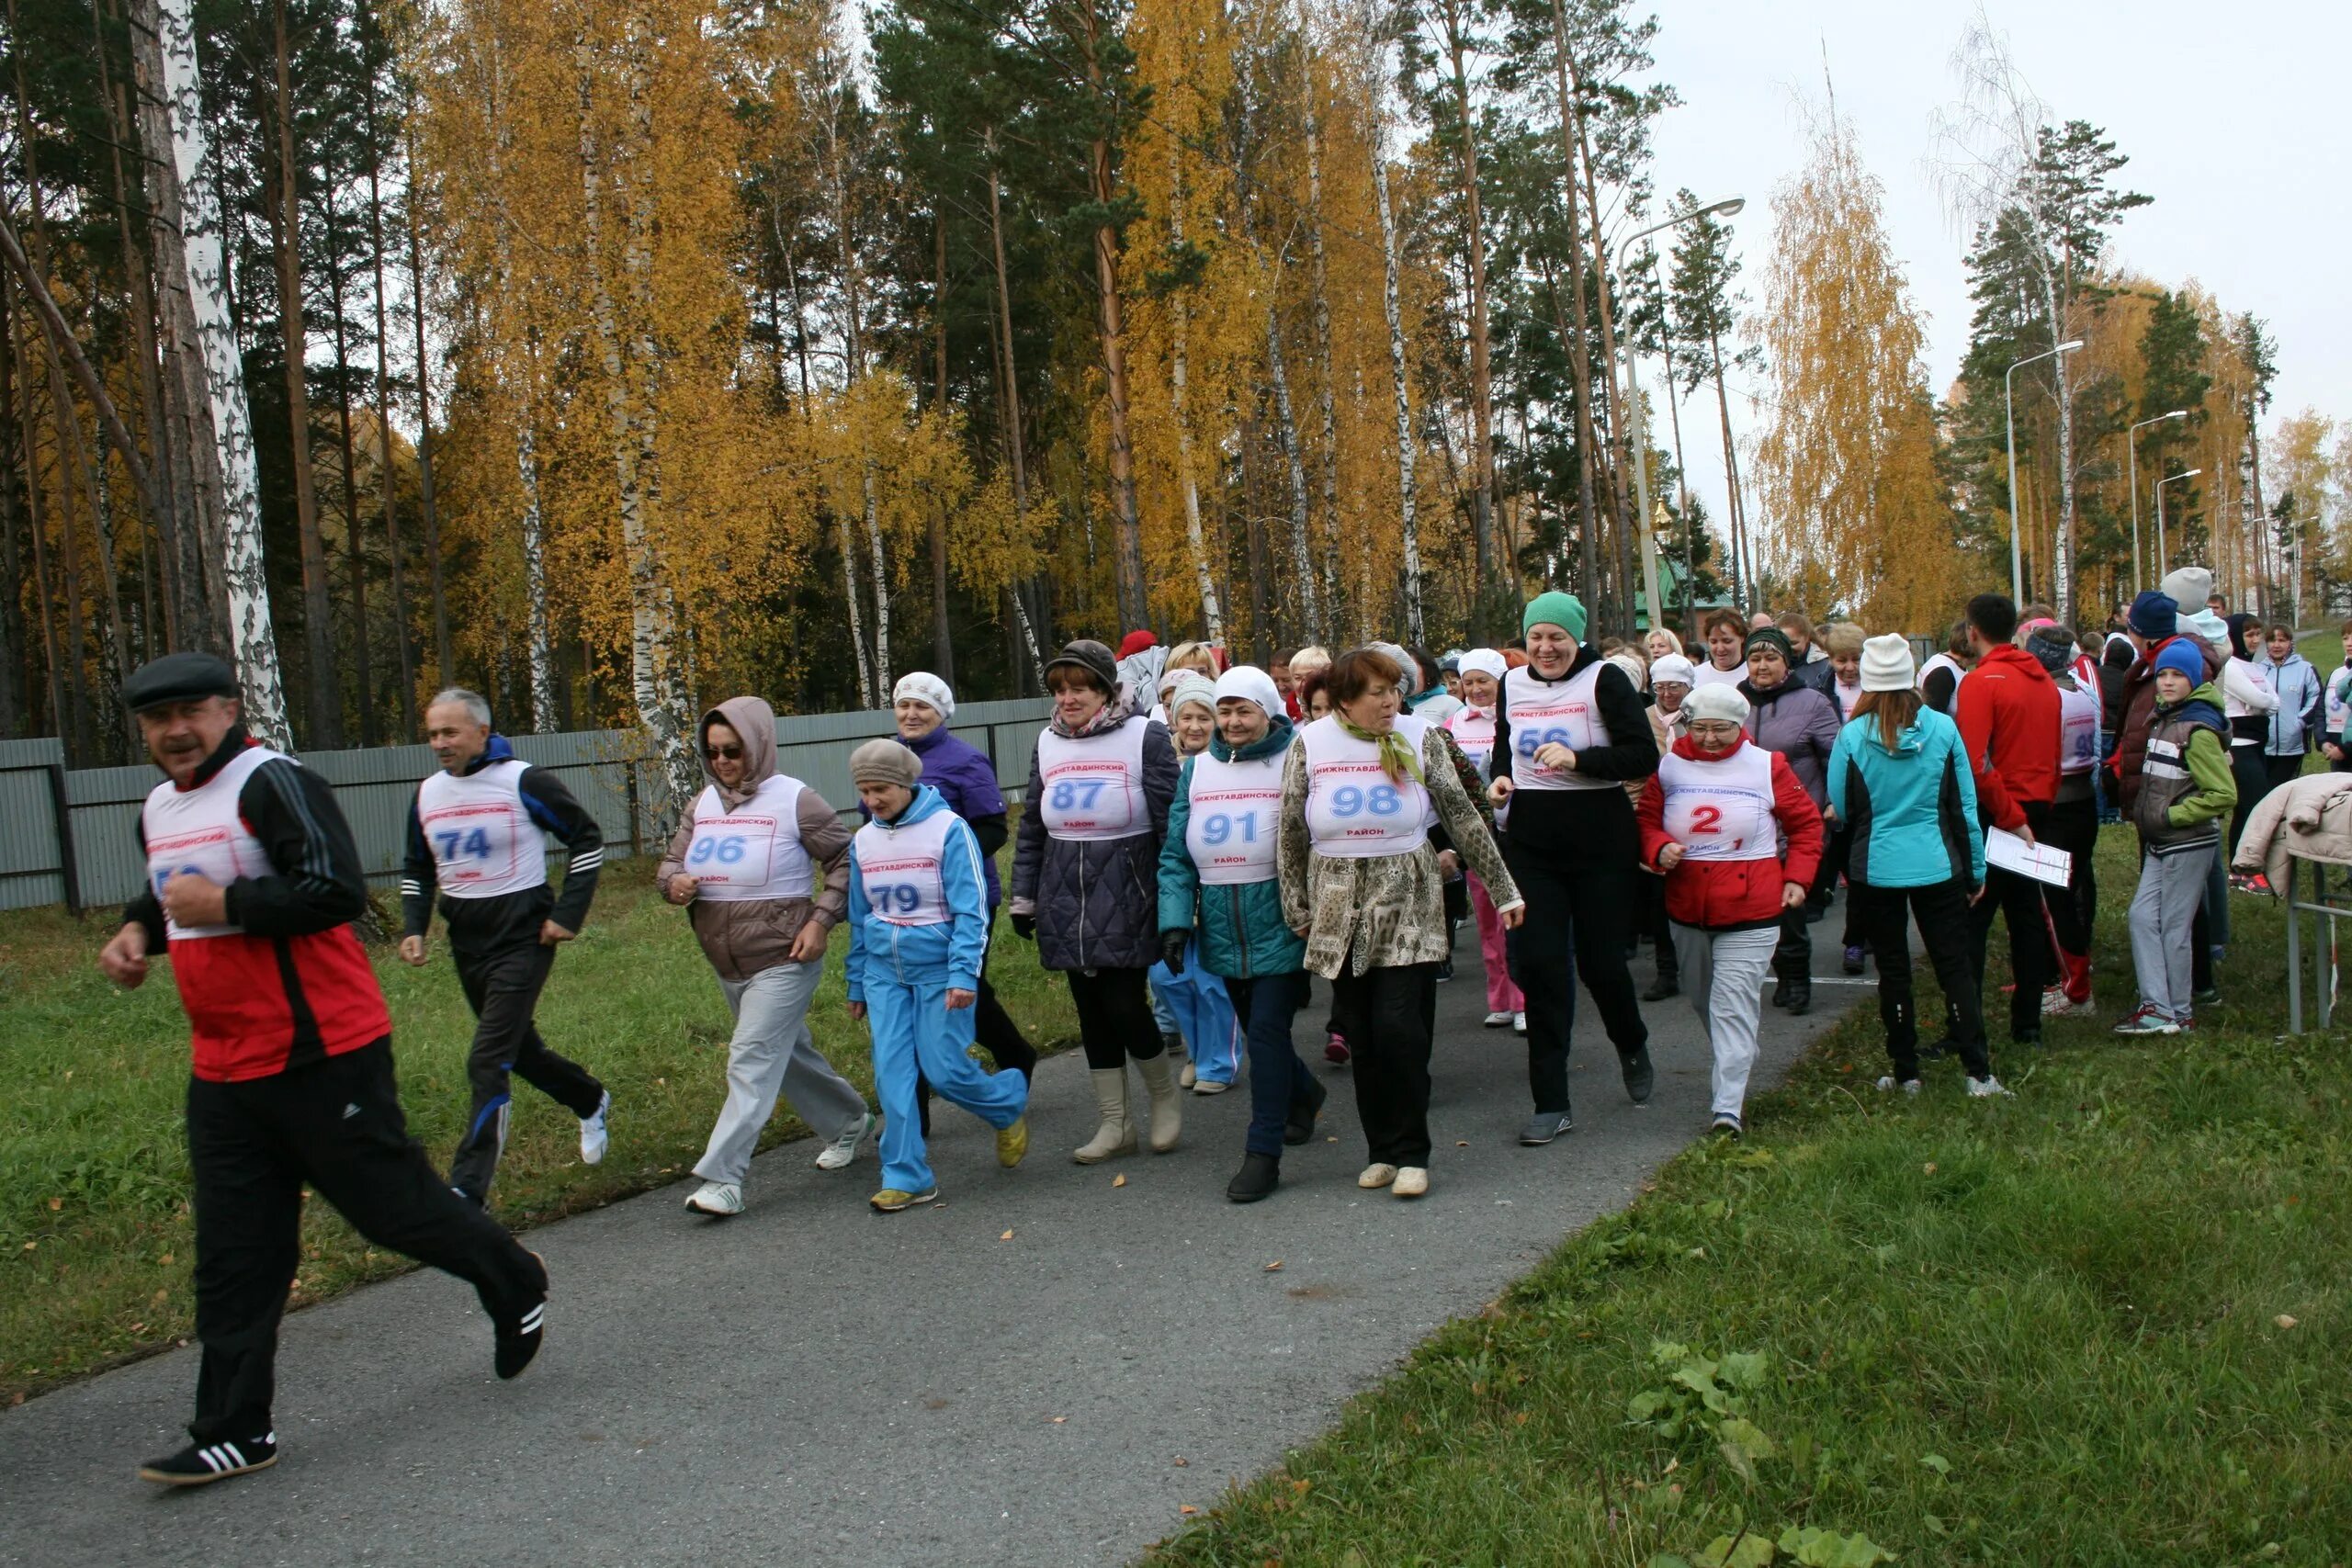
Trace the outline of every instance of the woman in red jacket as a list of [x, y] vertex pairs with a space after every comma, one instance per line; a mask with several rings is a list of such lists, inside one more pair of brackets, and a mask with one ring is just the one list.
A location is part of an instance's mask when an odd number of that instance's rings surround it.
[[1637, 807], [1645, 864], [1665, 874], [1667, 908], [1686, 993], [1702, 1020], [1713, 1052], [1713, 1129], [1736, 1139], [1743, 1133], [1744, 1099], [1758, 1049], [1762, 982], [1775, 946], [1783, 912], [1801, 906], [1815, 874], [1823, 842], [1821, 816], [1785, 758], [1749, 742], [1744, 732], [1749, 704], [1735, 686], [1716, 685], [1695, 689], [1683, 705], [1690, 722], [1645, 789]]

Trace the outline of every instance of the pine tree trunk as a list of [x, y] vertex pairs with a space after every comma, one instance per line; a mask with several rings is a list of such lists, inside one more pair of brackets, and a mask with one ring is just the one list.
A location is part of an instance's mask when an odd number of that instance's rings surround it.
[[353, 668], [356, 684], [358, 728], [356, 743], [362, 747], [375, 745], [378, 732], [375, 717], [369, 615], [368, 610], [368, 567], [359, 520], [347, 357], [347, 325], [343, 303], [345, 280], [336, 246], [334, 204], [327, 206], [327, 257], [334, 351], [338, 446], [342, 470], [345, 553], [351, 585], [351, 614], [353, 624]]
[[310, 415], [306, 382], [306, 348], [300, 254], [300, 220], [290, 58], [285, 0], [273, 0], [278, 187], [271, 213], [288, 401], [291, 460], [304, 604], [304, 637], [307, 658], [306, 708], [307, 742], [315, 749], [341, 745], [340, 683], [332, 651], [332, 608], [311, 450]]
[[[76, 741], [63, 681], [63, 661], [58, 643], [52, 611], [59, 602], [51, 582], [47, 552], [47, 527], [37, 449], [28, 367], [23, 381], [27, 400], [18, 424], [22, 467], [27, 484], [28, 515], [33, 570], [33, 602], [40, 622], [50, 724], [60, 740], [67, 767], [78, 766], [85, 760]], [[24, 363], [23, 348], [12, 333], [9, 345], [11, 358], [21, 367]]]
[[[430, 608], [434, 630], [438, 686], [446, 688], [455, 683], [453, 648], [448, 616], [432, 455], [431, 377], [424, 322], [426, 293], [417, 204], [413, 197], [404, 205], [413, 308], [413, 319], [419, 421], [417, 451], [424, 549], [428, 568]], [[418, 164], [413, 129], [414, 115], [412, 102], [404, 148], [406, 166], [413, 180]]]
[[[1107, 221], [1095, 226], [1091, 238], [1097, 288], [1108, 434], [1108, 456], [1116, 537], [1114, 558], [1119, 612], [1124, 630], [1151, 626], [1129, 425], [1128, 378], [1124, 344], [1124, 304], [1118, 272], [1118, 233]], [[1107, 137], [1096, 136], [1090, 144], [1090, 178], [1093, 202], [1107, 211], [1115, 199], [1114, 147]], [[1102, 61], [1101, 17], [1092, 0], [1085, 0], [1082, 9], [1085, 71], [1090, 87], [1099, 101], [1105, 91]]]
[[[1630, 626], [1634, 573], [1631, 544], [1639, 528], [1630, 464], [1646, 463], [1646, 454], [1634, 450], [1634, 421], [1632, 410], [1617, 410], [1612, 396], [1611, 425], [1613, 439], [1623, 443], [1625, 467], [1618, 471], [1615, 486], [1619, 522], [1616, 544], [1618, 579], [1611, 596], [1611, 617]], [[1613, 382], [1617, 356], [1612, 293], [1589, 132], [1579, 108], [1577, 118], [1585, 193], [1590, 215], [1597, 294], [1604, 360]]]
[[1492, 535], [1493, 483], [1492, 396], [1487, 265], [1475, 125], [1467, 81], [1458, 0], [1442, 0], [1442, 16], [1453, 73], [1461, 150], [1470, 299], [1469, 344], [1473, 449], [1468, 466], [1476, 574], [1471, 619], [1473, 635], [1484, 635], [1487, 604], [1494, 586]]
[[14, 325], [5, 279], [0, 279], [0, 737], [16, 738], [24, 732], [31, 697], [20, 680], [30, 662], [20, 587], [24, 567], [19, 542], [19, 503], [24, 468], [21, 463], [16, 396]]
[[1547, 276], [1557, 327], [1569, 356], [1574, 400], [1579, 491], [1578, 582], [1581, 592], [1598, 602], [1598, 538], [1600, 520], [1594, 469], [1605, 457], [1596, 439], [1589, 340], [1586, 331], [1586, 289], [1577, 177], [1578, 161], [1575, 128], [1578, 112], [1569, 59], [1564, 0], [1553, 0], [1555, 85], [1559, 105], [1569, 277], [1574, 325], [1558, 305], [1556, 284]]
[[[1028, 535], [1025, 453], [1001, 208], [1001, 182], [995, 162], [996, 149], [994, 127], [986, 131], [984, 143], [989, 161], [989, 210], [1001, 342], [1001, 371], [1007, 450], [1012, 474], [1017, 529], [1025, 538]], [[1039, 637], [1017, 589], [1008, 587], [1021, 637], [1042, 688], [1044, 668]]]
[[[130, 121], [123, 85], [114, 77], [97, 6], [92, 6], [95, 49], [110, 134], [109, 164], [124, 269], [131, 334], [126, 350], [135, 360], [141, 419], [151, 453], [152, 515], [164, 582], [162, 608], [164, 641], [171, 647], [183, 646], [181, 602], [175, 581], [180, 557], [177, 536], [182, 511], [175, 485], [175, 457], [164, 418], [163, 395], [155, 358], [158, 337], [147, 256], [138, 239], [123, 152], [130, 139]], [[153, 558], [142, 547], [142, 567]], [[152, 642], [154, 615], [146, 615]]]
[[225, 491], [207, 379], [202, 342], [190, 296], [180, 186], [175, 164], [155, 0], [129, 0], [129, 28], [156, 297], [156, 328], [162, 356], [162, 416], [169, 434], [170, 488], [178, 504], [171, 580], [178, 604], [179, 647], [230, 653], [224, 617]]
[[[1384, 152], [1379, 148], [1379, 133], [1385, 117], [1374, 108], [1372, 155], [1375, 198], [1381, 230], [1384, 264], [1384, 310], [1388, 334], [1395, 403], [1397, 462], [1400, 491], [1399, 519], [1403, 556], [1403, 584], [1407, 640], [1419, 647], [1425, 639], [1408, 353], [1401, 322], [1397, 236]], [[1381, 88], [1376, 79], [1370, 85], [1377, 105]]]
[[158, 0], [164, 90], [168, 106], [172, 144], [181, 193], [189, 299], [200, 338], [222, 479], [221, 570], [230, 640], [240, 671], [247, 729], [268, 744], [290, 750], [292, 744], [268, 600], [254, 455], [243, 385], [241, 352], [228, 311], [223, 218], [208, 156], [189, 0]]
[[[415, 675], [404, 575], [405, 563], [398, 517], [390, 402], [388, 296], [384, 266], [385, 245], [381, 207], [379, 129], [376, 119], [375, 76], [371, 67], [363, 87], [368, 142], [368, 212], [375, 337], [375, 404], [378, 425], [382, 516], [388, 557], [394, 647], [399, 675], [402, 740], [417, 734]], [[371, 15], [364, 0], [356, 15], [363, 39], [372, 31]]]
[[[1193, 561], [1206, 637], [1214, 645], [1225, 644], [1224, 615], [1206, 548], [1193, 462], [1193, 435], [1187, 402], [1189, 369], [1189, 292], [1182, 287], [1171, 291], [1170, 405], [1178, 448], [1177, 475], [1184, 509], [1188, 546]], [[1167, 138], [1170, 181], [1170, 224], [1171, 249], [1181, 254], [1184, 245], [1184, 193], [1180, 140], [1172, 134]]]

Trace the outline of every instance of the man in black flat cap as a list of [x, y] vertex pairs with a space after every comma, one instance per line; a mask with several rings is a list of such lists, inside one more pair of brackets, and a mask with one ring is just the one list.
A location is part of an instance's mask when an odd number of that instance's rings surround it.
[[143, 804], [140, 827], [149, 881], [98, 957], [102, 972], [127, 989], [144, 983], [152, 953], [166, 950], [192, 1032], [187, 1117], [196, 1226], [197, 1332], [203, 1348], [191, 1444], [140, 1468], [141, 1478], [170, 1485], [196, 1485], [267, 1467], [278, 1457], [271, 1412], [277, 1326], [298, 1261], [302, 1190], [306, 1181], [370, 1240], [472, 1282], [494, 1327], [494, 1371], [509, 1379], [527, 1366], [542, 1340], [547, 1270], [501, 1226], [444, 1185], [407, 1131], [397, 1096], [387, 1010], [366, 953], [349, 923], [366, 906], [367, 889], [356, 844], [324, 780], [244, 733], [234, 672], [218, 657], [193, 652], [166, 655], [134, 671], [122, 691], [153, 758], [167, 775]]

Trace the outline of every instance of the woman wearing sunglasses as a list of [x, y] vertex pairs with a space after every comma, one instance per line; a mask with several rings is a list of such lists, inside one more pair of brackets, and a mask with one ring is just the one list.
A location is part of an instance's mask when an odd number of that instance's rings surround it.
[[737, 1022], [729, 1050], [727, 1097], [707, 1148], [693, 1171], [704, 1182], [684, 1204], [693, 1213], [719, 1217], [740, 1213], [751, 1158], [780, 1092], [827, 1144], [816, 1161], [821, 1169], [845, 1168], [875, 1124], [863, 1096], [819, 1052], [804, 1019], [820, 978], [830, 930], [846, 915], [850, 831], [831, 805], [799, 781], [775, 771], [775, 716], [764, 700], [746, 695], [728, 700], [703, 716], [700, 746], [708, 783], [678, 829], [656, 876], [668, 901], [684, 908]]

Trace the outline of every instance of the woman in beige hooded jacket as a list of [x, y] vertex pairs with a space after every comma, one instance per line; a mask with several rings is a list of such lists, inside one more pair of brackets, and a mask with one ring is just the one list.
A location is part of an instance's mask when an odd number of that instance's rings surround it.
[[704, 1183], [685, 1202], [689, 1211], [717, 1217], [739, 1213], [752, 1156], [781, 1091], [827, 1145], [816, 1162], [825, 1170], [846, 1168], [875, 1124], [863, 1096], [819, 1052], [804, 1019], [821, 976], [828, 933], [846, 914], [850, 830], [831, 806], [812, 789], [775, 769], [775, 716], [763, 699], [730, 698], [702, 716], [699, 749], [709, 783], [686, 812], [656, 875], [670, 902], [684, 906], [737, 1022], [729, 1046], [727, 1098], [704, 1155], [693, 1169]]

